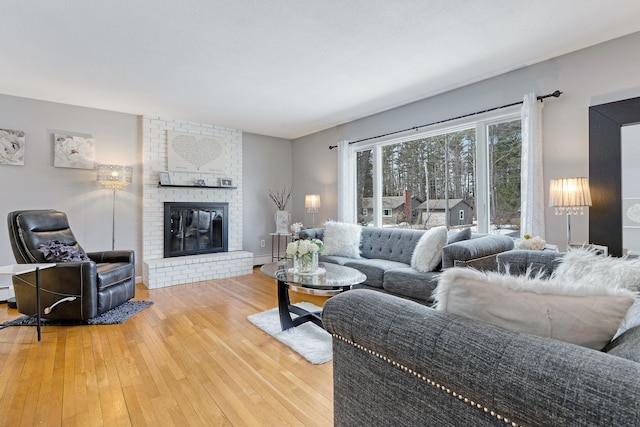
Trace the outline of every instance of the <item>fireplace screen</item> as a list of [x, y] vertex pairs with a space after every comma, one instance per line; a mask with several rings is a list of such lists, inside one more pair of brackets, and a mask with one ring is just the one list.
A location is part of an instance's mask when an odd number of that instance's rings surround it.
[[171, 257], [228, 251], [228, 203], [165, 202], [164, 207], [164, 257]]

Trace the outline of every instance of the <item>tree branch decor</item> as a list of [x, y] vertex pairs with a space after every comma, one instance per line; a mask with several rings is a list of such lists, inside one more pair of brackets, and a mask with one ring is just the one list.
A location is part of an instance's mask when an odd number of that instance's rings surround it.
[[269, 188], [269, 196], [273, 201], [277, 207], [278, 210], [284, 210], [290, 198], [291, 194], [291, 189], [287, 190], [286, 186], [280, 191], [276, 191], [275, 193]]

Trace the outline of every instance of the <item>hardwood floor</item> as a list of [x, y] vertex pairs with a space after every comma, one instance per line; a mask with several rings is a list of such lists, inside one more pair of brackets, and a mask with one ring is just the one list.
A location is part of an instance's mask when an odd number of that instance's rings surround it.
[[[247, 321], [247, 315], [276, 307], [276, 284], [255, 268], [253, 274], [155, 290], [138, 285], [136, 299], [151, 299], [155, 304], [120, 325], [56, 327], [48, 326], [42, 328], [42, 342], [37, 342], [36, 327], [10, 327], [0, 331], [0, 426], [58, 425], [73, 426], [171, 426], [226, 426], [329, 426], [333, 424], [332, 362], [314, 366], [294, 352]], [[325, 299], [291, 292], [292, 302], [307, 301], [322, 305]], [[3, 303], [0, 307], [0, 321], [10, 320], [21, 315]]]

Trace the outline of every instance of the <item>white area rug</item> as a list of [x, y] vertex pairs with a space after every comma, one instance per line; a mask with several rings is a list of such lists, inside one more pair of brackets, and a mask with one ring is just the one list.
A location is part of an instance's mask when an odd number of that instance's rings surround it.
[[[291, 348], [313, 364], [321, 364], [332, 360], [332, 343], [331, 336], [328, 332], [311, 322], [308, 322], [294, 328], [282, 332], [277, 307], [263, 312], [251, 315], [247, 317], [249, 321], [278, 340]], [[321, 308], [311, 303], [305, 302], [301, 302], [293, 305], [295, 305], [309, 311], [320, 311]], [[292, 314], [292, 318], [296, 319], [297, 315]]]

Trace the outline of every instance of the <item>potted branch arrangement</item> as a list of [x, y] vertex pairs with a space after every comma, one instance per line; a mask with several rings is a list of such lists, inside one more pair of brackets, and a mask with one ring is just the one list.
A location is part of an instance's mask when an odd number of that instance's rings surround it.
[[290, 220], [289, 212], [285, 210], [287, 204], [290, 198], [291, 194], [291, 189], [287, 190], [286, 185], [282, 190], [278, 190], [274, 192], [269, 188], [269, 196], [275, 204], [277, 208], [275, 215], [276, 233], [281, 234], [287, 234], [289, 227], [289, 218]]

